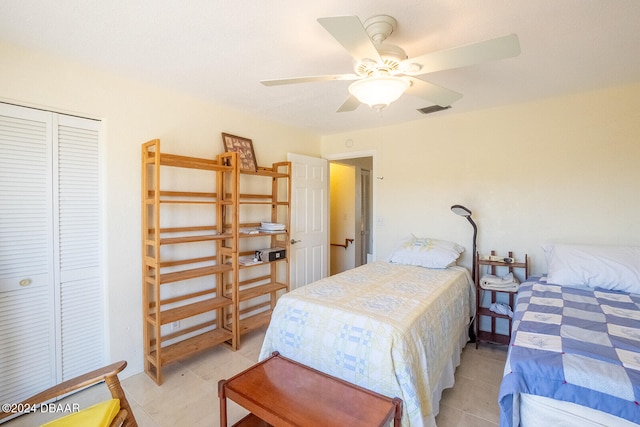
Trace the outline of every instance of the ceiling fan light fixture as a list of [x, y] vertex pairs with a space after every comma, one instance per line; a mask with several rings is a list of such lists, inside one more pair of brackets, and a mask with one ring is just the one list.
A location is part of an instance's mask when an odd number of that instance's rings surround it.
[[356, 81], [350, 85], [348, 89], [351, 95], [355, 97], [362, 103], [369, 105], [371, 108], [380, 110], [396, 100], [410, 87], [410, 80], [400, 77], [390, 76], [376, 76]]

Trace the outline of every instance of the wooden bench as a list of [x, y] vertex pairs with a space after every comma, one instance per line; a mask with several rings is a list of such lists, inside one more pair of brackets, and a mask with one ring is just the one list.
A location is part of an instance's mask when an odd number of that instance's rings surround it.
[[393, 418], [395, 427], [399, 427], [402, 414], [402, 400], [398, 398], [390, 398], [331, 376], [281, 356], [276, 351], [270, 357], [229, 379], [219, 381], [218, 392], [220, 403], [220, 427], [227, 427], [227, 397], [251, 412], [233, 427], [268, 426], [303, 426], [308, 427], [332, 425], [357, 427], [362, 426], [386, 426]]

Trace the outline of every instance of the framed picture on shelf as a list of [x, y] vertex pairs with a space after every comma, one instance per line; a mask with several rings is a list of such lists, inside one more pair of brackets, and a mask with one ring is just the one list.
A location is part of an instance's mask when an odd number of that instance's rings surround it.
[[222, 136], [225, 152], [236, 152], [238, 153], [240, 168], [244, 170], [255, 171], [258, 169], [253, 146], [251, 139], [233, 135], [226, 133], [222, 133]]

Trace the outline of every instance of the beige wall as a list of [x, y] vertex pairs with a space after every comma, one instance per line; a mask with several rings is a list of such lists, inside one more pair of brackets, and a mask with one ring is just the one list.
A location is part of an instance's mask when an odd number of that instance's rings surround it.
[[287, 151], [318, 157], [320, 153], [320, 142], [317, 136], [213, 105], [196, 98], [152, 87], [140, 82], [130, 81], [31, 51], [0, 43], [0, 101], [8, 102], [101, 119], [104, 124], [103, 165], [106, 228], [104, 247], [108, 305], [110, 360], [126, 359], [130, 363], [126, 375], [142, 370], [141, 260], [140, 225], [140, 170], [141, 144], [149, 139], [160, 138], [163, 151], [186, 155], [210, 157], [222, 151], [221, 132], [225, 131], [253, 139], [257, 160], [262, 165], [286, 159]]
[[[640, 245], [640, 190], [640, 84], [470, 113], [445, 116], [432, 115], [407, 124], [327, 136], [322, 138], [322, 154], [329, 157], [341, 153], [375, 150], [376, 154], [374, 177], [374, 232], [376, 236], [376, 257], [385, 258], [401, 237], [411, 233], [456, 241], [468, 248], [461, 262], [470, 268], [472, 227], [466, 220], [450, 212], [450, 205], [461, 204], [471, 209], [479, 230], [478, 249], [481, 253], [494, 249], [502, 253], [512, 249], [516, 254], [529, 253], [535, 274], [544, 272], [547, 266], [540, 245], [548, 241]], [[353, 146], [347, 149], [345, 141], [353, 140]]]

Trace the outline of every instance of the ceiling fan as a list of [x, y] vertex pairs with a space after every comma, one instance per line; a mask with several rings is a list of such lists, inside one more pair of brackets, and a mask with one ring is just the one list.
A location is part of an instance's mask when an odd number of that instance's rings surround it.
[[262, 80], [261, 83], [268, 86], [323, 81], [341, 80], [354, 81], [349, 87], [350, 95], [337, 112], [354, 111], [362, 102], [375, 109], [380, 110], [399, 98], [404, 92], [416, 96], [442, 107], [448, 107], [454, 102], [461, 98], [462, 94], [423, 80], [424, 75], [438, 71], [469, 66], [485, 62], [517, 56], [520, 52], [518, 37], [514, 34], [409, 58], [401, 47], [383, 42], [390, 36], [397, 26], [397, 22], [393, 17], [386, 15], [377, 15], [366, 20], [363, 24], [357, 16], [348, 16], [319, 18], [318, 22], [343, 46], [355, 60], [354, 69], [355, 73], [313, 76], [268, 80]]

